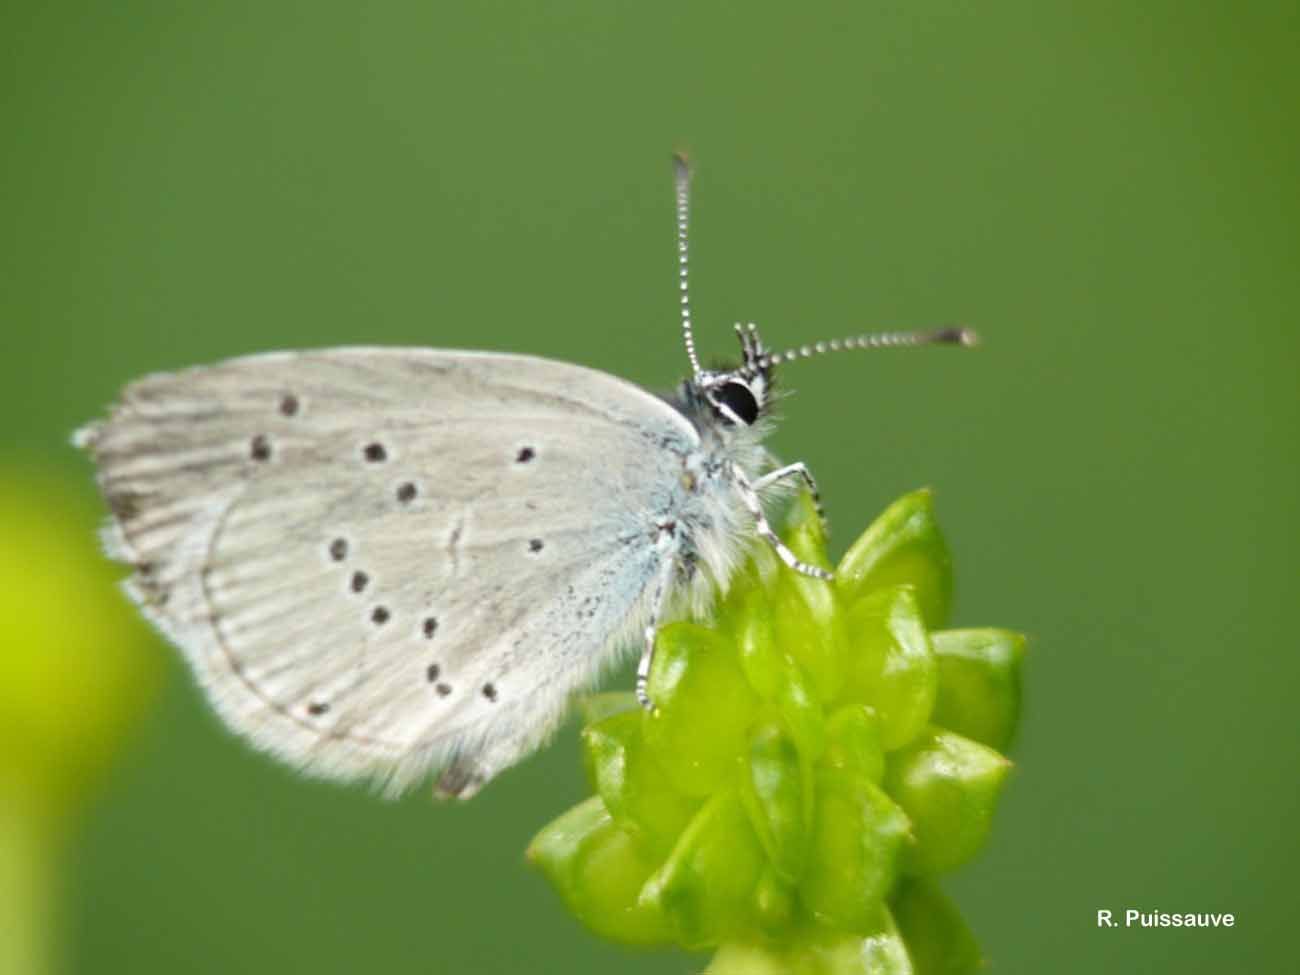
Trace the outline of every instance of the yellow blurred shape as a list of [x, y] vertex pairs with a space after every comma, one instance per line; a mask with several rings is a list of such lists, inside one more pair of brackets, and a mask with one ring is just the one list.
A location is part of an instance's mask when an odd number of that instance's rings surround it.
[[41, 808], [47, 816], [66, 812], [106, 769], [126, 730], [142, 715], [158, 683], [161, 670], [160, 655], [146, 625], [116, 584], [123, 573], [100, 552], [96, 531], [97, 519], [86, 490], [79, 490], [52, 474], [11, 464], [0, 469], [0, 798]]

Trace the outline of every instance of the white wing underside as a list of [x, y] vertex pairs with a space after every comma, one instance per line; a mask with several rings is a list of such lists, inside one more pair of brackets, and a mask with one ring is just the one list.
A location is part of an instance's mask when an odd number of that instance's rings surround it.
[[360, 348], [262, 355], [140, 380], [128, 387], [108, 418], [78, 435], [98, 461], [100, 485], [114, 514], [106, 534], [111, 554], [137, 567], [126, 588], [152, 619], [183, 651], [226, 722], [258, 745], [311, 772], [333, 778], [374, 777], [396, 792], [440, 765], [458, 767], [450, 791], [467, 793], [530, 750], [553, 729], [572, 691], [593, 681], [613, 642], [644, 622], [648, 592], [672, 555], [655, 543], [655, 513], [670, 510], [685, 456], [699, 445], [694, 428], [668, 404], [621, 380], [581, 367], [528, 357], [412, 349]]

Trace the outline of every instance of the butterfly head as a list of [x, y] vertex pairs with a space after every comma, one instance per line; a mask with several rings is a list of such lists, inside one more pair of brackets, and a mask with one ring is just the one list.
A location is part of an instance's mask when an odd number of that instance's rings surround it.
[[736, 329], [742, 348], [743, 362], [736, 368], [698, 371], [690, 381], [694, 390], [720, 422], [729, 427], [751, 427], [766, 414], [770, 402], [772, 365], [755, 326], [751, 323], [745, 326], [737, 325]]
[[859, 349], [901, 348], [928, 345], [974, 345], [978, 341], [975, 332], [960, 326], [913, 332], [882, 332], [821, 341], [778, 352], [764, 348], [754, 324], [736, 326], [742, 349], [743, 362], [734, 368], [702, 369], [695, 345], [689, 291], [688, 231], [690, 170], [685, 157], [679, 154], [674, 157], [680, 318], [684, 347], [693, 372], [684, 387], [689, 400], [701, 405], [725, 430], [735, 431], [752, 428], [768, 415], [772, 398], [772, 370], [776, 365], [827, 353]]

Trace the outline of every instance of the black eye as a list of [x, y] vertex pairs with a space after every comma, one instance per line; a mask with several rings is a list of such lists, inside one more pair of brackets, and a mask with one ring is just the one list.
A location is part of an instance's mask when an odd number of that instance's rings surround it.
[[714, 397], [717, 403], [726, 407], [747, 426], [752, 425], [758, 417], [759, 408], [756, 398], [750, 389], [743, 382], [724, 382], [714, 393]]

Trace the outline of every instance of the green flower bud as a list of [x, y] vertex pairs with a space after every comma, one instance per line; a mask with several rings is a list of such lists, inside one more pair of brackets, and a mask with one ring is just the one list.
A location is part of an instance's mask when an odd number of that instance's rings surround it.
[[776, 637], [776, 628], [772, 621], [773, 608], [764, 589], [754, 586], [747, 589], [734, 605], [729, 627], [727, 620], [719, 622], [719, 631], [733, 634], [734, 645], [738, 648], [742, 669], [749, 685], [769, 708], [776, 712], [805, 755], [815, 759], [825, 747], [825, 721], [820, 699], [804, 669], [785, 650]]
[[[1000, 630], [931, 631], [947, 617], [952, 585], [949, 553], [934, 519], [929, 492], [916, 492], [895, 502], [848, 550], [831, 584], [792, 573], [761, 546], [707, 624], [681, 622], [661, 628], [648, 687], [654, 711], [629, 707], [628, 695], [597, 695], [587, 707], [582, 751], [595, 795], [542, 830], [529, 853], [577, 917], [601, 935], [629, 943], [673, 943], [690, 950], [717, 948], [709, 972], [934, 975], [973, 971], [980, 953], [955, 909], [927, 878], [969, 860], [983, 843], [1009, 764], [997, 750], [1010, 740], [1018, 714], [1022, 637]], [[824, 533], [808, 499], [797, 502], [782, 536], [801, 559], [826, 567]]]
[[687, 948], [704, 948], [743, 934], [752, 923], [755, 890], [765, 867], [764, 853], [735, 794], [727, 790], [711, 798], [684, 830], [678, 844], [659, 870], [646, 883], [641, 894], [641, 904], [664, 913], [672, 927], [678, 943]]
[[908, 947], [915, 975], [972, 975], [982, 967], [983, 959], [976, 941], [954, 905], [932, 881], [919, 878], [904, 878], [891, 898], [890, 909], [898, 930]]
[[845, 691], [845, 697], [870, 703], [881, 717], [881, 736], [885, 749], [898, 748], [916, 738], [929, 722], [937, 690], [938, 668], [914, 592], [909, 586], [891, 586], [862, 597], [848, 612], [848, 628], [850, 632], [850, 679]]
[[808, 821], [813, 805], [812, 770], [801, 758], [793, 740], [777, 723], [758, 725], [751, 735], [747, 773], [742, 776], [740, 794], [752, 825], [777, 876], [787, 883], [796, 884], [803, 875], [809, 838]]
[[818, 799], [813, 835], [813, 855], [800, 892], [811, 917], [836, 930], [866, 934], [876, 928], [883, 903], [897, 878], [898, 856], [909, 831], [909, 821], [900, 808], [879, 788], [866, 781], [826, 769], [817, 779]]
[[909, 852], [909, 866], [917, 872], [931, 874], [950, 870], [969, 860], [985, 841], [1002, 783], [1011, 764], [997, 751], [953, 733], [935, 729], [904, 749], [889, 756], [884, 785], [904, 809], [912, 823], [915, 841]]
[[[835, 587], [820, 580], [787, 570], [779, 572], [770, 600], [775, 618], [775, 636], [779, 647], [797, 662], [821, 700], [832, 700], [840, 694], [844, 679], [845, 653], [845, 624]], [[806, 505], [795, 508], [791, 526], [786, 535], [790, 548], [805, 562], [827, 570], [831, 569], [824, 552], [824, 533], [814, 510]]]
[[[742, 944], [725, 944], [717, 953], [704, 975], [937, 975], [914, 967], [903, 937], [888, 911], [882, 910], [875, 930], [865, 937], [813, 935], [793, 946]], [[964, 970], [954, 969], [949, 975], [965, 975]]]
[[569, 910], [599, 934], [616, 941], [634, 944], [654, 944], [670, 940], [670, 929], [662, 914], [640, 900], [641, 891], [654, 868], [654, 862], [643, 854], [631, 836], [616, 825], [598, 796], [583, 802], [547, 826], [531, 843], [527, 852], [529, 861], [540, 868], [559, 892]]
[[795, 892], [789, 884], [778, 876], [774, 868], [769, 865], [764, 871], [755, 890], [755, 908], [761, 930], [769, 935], [780, 937], [791, 926], [797, 906]]
[[858, 704], [849, 704], [832, 713], [827, 726], [828, 745], [824, 761], [826, 767], [860, 777], [873, 784], [879, 784], [884, 775], [885, 761], [880, 722], [875, 710], [869, 706]]
[[913, 586], [927, 627], [936, 628], [946, 624], [951, 604], [953, 584], [951, 558], [934, 516], [932, 492], [925, 488], [904, 496], [890, 505], [850, 548], [842, 560], [837, 572], [837, 586], [850, 599], [890, 585], [905, 584]]
[[747, 686], [734, 646], [719, 633], [694, 623], [674, 623], [659, 631], [654, 664], [647, 689], [657, 708], [644, 716], [645, 740], [674, 785], [688, 796], [707, 796], [734, 778], [758, 701]]
[[939, 682], [934, 711], [935, 723], [1003, 752], [1011, 742], [1019, 714], [1020, 698], [1019, 671], [1025, 648], [1025, 637], [1011, 631], [992, 629], [940, 631], [932, 634], [932, 645], [938, 661]]
[[612, 716], [587, 726], [582, 735], [589, 780], [615, 822], [652, 851], [666, 855], [671, 849], [673, 840], [685, 827], [700, 804], [675, 790], [661, 767], [651, 756], [642, 731], [642, 716], [639, 709]]

